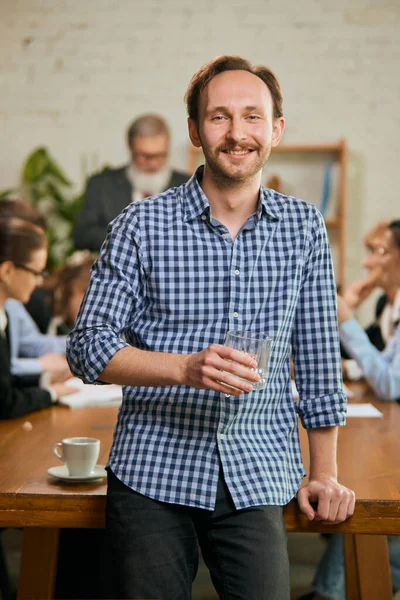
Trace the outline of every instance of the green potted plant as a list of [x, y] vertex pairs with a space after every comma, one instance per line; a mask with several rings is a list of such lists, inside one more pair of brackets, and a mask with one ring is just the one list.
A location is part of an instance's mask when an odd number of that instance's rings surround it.
[[72, 183], [45, 147], [39, 147], [28, 156], [23, 166], [20, 187], [16, 189], [10, 189], [0, 192], [0, 199], [18, 196], [23, 200], [28, 202], [43, 214], [46, 218], [48, 225], [47, 233], [49, 241], [48, 269], [51, 270], [58, 265], [63, 263], [67, 257], [74, 251], [72, 236], [72, 230], [76, 219], [81, 209], [83, 200], [83, 193], [74, 196]]

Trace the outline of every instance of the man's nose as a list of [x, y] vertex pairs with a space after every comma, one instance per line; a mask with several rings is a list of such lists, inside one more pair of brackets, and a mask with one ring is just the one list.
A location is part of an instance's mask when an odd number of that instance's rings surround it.
[[242, 141], [246, 139], [246, 133], [243, 121], [238, 118], [232, 118], [230, 121], [230, 125], [227, 134], [227, 138], [236, 142]]

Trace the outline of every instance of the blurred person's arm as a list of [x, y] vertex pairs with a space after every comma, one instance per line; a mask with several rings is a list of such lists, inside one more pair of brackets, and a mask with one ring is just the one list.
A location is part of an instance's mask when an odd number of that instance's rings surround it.
[[40, 387], [38, 377], [35, 381], [32, 377], [27, 379], [13, 376], [10, 370], [8, 347], [5, 337], [0, 339], [0, 419], [5, 419], [18, 417], [51, 406], [62, 395], [73, 393], [76, 389], [58, 383], [49, 385], [49, 389], [44, 389]]
[[58, 354], [65, 355], [66, 349], [66, 336], [59, 336], [40, 333], [34, 321], [21, 305], [24, 311], [23, 318], [23, 325], [21, 329], [19, 341], [19, 353], [21, 357], [39, 357], [48, 354]]
[[375, 268], [365, 279], [354, 281], [349, 285], [343, 294], [343, 297], [348, 307], [352, 310], [359, 308], [364, 301], [368, 298], [377, 286], [377, 280], [380, 270]]
[[395, 400], [400, 398], [400, 328], [398, 326], [394, 337], [385, 350], [381, 352], [375, 348], [362, 328], [354, 318], [349, 308], [342, 297], [338, 297], [338, 317], [340, 328], [340, 338], [343, 345], [350, 356], [356, 360], [363, 373], [365, 378], [371, 386], [378, 397], [384, 400]]
[[347, 288], [343, 294], [343, 298], [345, 299], [346, 303], [351, 309], [355, 310], [369, 297], [375, 287], [370, 286], [366, 280], [358, 280], [351, 283]]
[[[10, 345], [11, 357], [11, 372], [15, 375], [21, 376], [32, 375], [38, 375], [49, 368], [51, 362], [50, 355], [54, 358], [55, 367], [49, 370], [60, 370], [59, 362], [65, 354], [66, 346], [66, 336], [49, 336], [40, 332], [36, 324], [23, 305], [23, 304], [16, 300], [10, 299], [5, 304], [8, 316], [9, 324]], [[67, 366], [64, 359], [64, 366], [61, 368], [66, 368]]]
[[56, 372], [70, 370], [64, 354], [49, 353], [37, 358], [12, 358], [10, 362], [11, 364], [11, 371], [14, 376], [24, 377], [39, 376], [46, 372]]

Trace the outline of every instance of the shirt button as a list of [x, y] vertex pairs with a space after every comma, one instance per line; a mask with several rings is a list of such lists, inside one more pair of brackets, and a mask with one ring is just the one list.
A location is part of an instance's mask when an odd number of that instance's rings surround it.
[[238, 269], [237, 268], [234, 272], [235, 275], [239, 275], [240, 274], [240, 270]]
[[220, 439], [224, 439], [224, 434], [220, 434]]
[[207, 215], [202, 215], [201, 218], [204, 222], [205, 221], [207, 217], [205, 216]]
[[224, 233], [223, 235], [222, 233], [222, 238], [225, 239], [226, 239], [227, 235]]
[[237, 318], [239, 316], [238, 313], [239, 312], [234, 312], [233, 315], [234, 318]]

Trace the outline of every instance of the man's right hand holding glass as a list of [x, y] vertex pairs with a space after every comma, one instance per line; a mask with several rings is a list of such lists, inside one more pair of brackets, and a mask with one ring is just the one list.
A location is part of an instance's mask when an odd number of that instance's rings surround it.
[[254, 370], [257, 365], [256, 361], [248, 354], [223, 345], [213, 344], [203, 351], [185, 356], [184, 377], [186, 384], [199, 389], [211, 389], [223, 393], [235, 396], [239, 396], [244, 392], [250, 392], [254, 389], [250, 382], [255, 382], [259, 381], [260, 377]]

